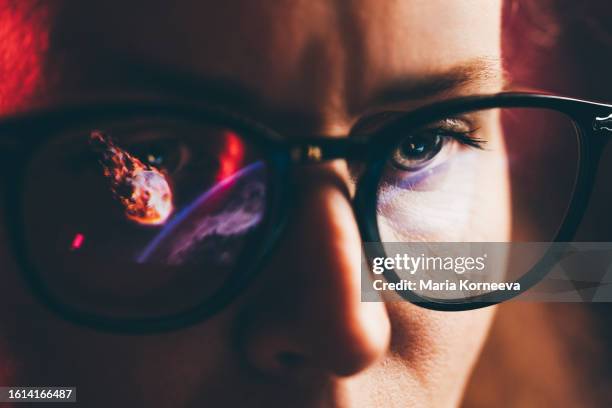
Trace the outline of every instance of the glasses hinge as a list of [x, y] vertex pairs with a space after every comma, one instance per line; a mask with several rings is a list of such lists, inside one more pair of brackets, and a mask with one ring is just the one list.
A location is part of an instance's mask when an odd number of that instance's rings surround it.
[[295, 147], [291, 152], [292, 160], [297, 161], [315, 163], [323, 160], [323, 155], [321, 146], [311, 145], [306, 145], [304, 146]]
[[612, 132], [612, 114], [609, 115], [605, 117], [596, 117], [593, 122], [593, 129], [596, 131], [603, 131]]

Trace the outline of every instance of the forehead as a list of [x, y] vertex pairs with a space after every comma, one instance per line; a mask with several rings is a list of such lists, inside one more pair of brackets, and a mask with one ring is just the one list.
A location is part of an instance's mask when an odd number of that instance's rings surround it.
[[146, 76], [146, 71], [158, 67], [197, 77], [213, 79], [230, 79], [273, 104], [285, 104], [299, 94], [303, 104], [313, 104], [315, 100], [338, 105], [348, 102], [358, 105], [378, 86], [397, 77], [418, 78], [476, 58], [499, 59], [501, 0], [405, 0], [401, 1], [359, 0], [352, 1], [300, 0], [252, 1], [247, 0], [205, 1], [122, 1], [87, 2], [71, 0], [60, 3], [49, 22], [49, 47], [44, 64], [62, 86], [99, 86], [105, 89], [135, 65], [140, 72], [137, 76]]

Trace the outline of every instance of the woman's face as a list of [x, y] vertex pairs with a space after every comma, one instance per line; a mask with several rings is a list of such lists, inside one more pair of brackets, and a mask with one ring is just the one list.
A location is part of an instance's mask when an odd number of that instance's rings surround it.
[[[349, 199], [353, 188], [345, 163], [340, 161], [308, 167], [293, 176], [298, 193], [288, 228], [257, 281], [229, 307], [212, 318], [186, 329], [161, 335], [141, 336], [112, 335], [74, 326], [45, 311], [25, 289], [5, 244], [0, 246], [0, 268], [3, 274], [0, 302], [0, 383], [15, 385], [77, 385], [79, 402], [92, 406], [267, 406], [344, 406], [366, 407], [447, 406], [457, 404], [487, 331], [493, 309], [455, 313], [434, 312], [406, 303], [360, 303], [360, 238]], [[0, 11], [0, 24], [12, 29], [0, 34], [1, 58], [0, 108], [5, 112], [58, 103], [65, 97], [148, 91], [204, 97], [211, 84], [224, 95], [223, 103], [294, 139], [313, 135], [344, 138], [356, 124], [380, 112], [409, 109], [445, 98], [500, 91], [503, 82], [500, 57], [501, 0], [435, 0], [330, 2], [317, 0], [261, 2], [230, 0], [222, 2], [183, 1], [179, 2], [110, 0], [102, 2], [69, 1], [16, 5], [11, 2]], [[508, 191], [503, 166], [479, 163], [458, 170], [479, 174], [479, 192], [448, 208], [429, 207], [427, 194], [419, 203], [414, 229], [422, 239], [474, 240], [506, 240], [508, 232], [506, 210]], [[397, 238], [393, 218], [379, 213], [382, 235]], [[479, 223], [465, 221], [478, 204]], [[496, 127], [493, 116], [487, 126]], [[386, 206], [400, 205], [390, 199]]]

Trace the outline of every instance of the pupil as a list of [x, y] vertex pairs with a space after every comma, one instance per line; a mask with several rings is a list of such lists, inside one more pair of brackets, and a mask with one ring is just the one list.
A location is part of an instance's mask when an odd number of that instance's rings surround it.
[[401, 148], [401, 152], [403, 156], [409, 159], [419, 159], [430, 154], [433, 150], [434, 152], [439, 142], [439, 135], [432, 138], [426, 137], [413, 137], [415, 136], [409, 138], [406, 142], [402, 144]]

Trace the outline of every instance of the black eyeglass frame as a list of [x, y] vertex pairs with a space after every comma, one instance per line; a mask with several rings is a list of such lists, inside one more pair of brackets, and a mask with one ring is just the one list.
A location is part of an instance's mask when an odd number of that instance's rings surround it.
[[[571, 241], [588, 203], [599, 161], [604, 148], [612, 137], [612, 105], [544, 94], [508, 93], [463, 97], [432, 104], [401, 115], [367, 138], [326, 138], [318, 137], [290, 140], [258, 122], [215, 105], [186, 103], [182, 101], [150, 99], [130, 99], [68, 107], [19, 115], [0, 120], [0, 153], [5, 181], [6, 220], [11, 246], [23, 276], [37, 299], [54, 312], [76, 324], [107, 331], [130, 334], [142, 334], [175, 330], [195, 324], [217, 313], [233, 301], [252, 281], [272, 251], [287, 223], [290, 201], [293, 196], [290, 179], [291, 167], [297, 164], [313, 164], [335, 159], [362, 160], [365, 169], [357, 184], [353, 207], [363, 242], [377, 243], [369, 256], [384, 256], [376, 216], [377, 189], [388, 157], [408, 130], [417, 128], [438, 119], [470, 111], [497, 108], [539, 108], [557, 111], [566, 115], [575, 123], [578, 138], [579, 160], [574, 192], [565, 218], [554, 240], [561, 243]], [[100, 316], [79, 310], [55, 298], [48, 289], [33, 265], [24, 231], [22, 196], [26, 170], [33, 155], [45, 142], [48, 134], [94, 120], [115, 119], [137, 115], [171, 117], [226, 126], [237, 131], [264, 154], [268, 167], [268, 201], [256, 252], [249, 244], [238, 265], [248, 256], [248, 260], [215, 295], [190, 310], [163, 317], [119, 319]], [[518, 295], [512, 292], [494, 292], [456, 301], [427, 299], [409, 291], [397, 291], [403, 298], [425, 308], [443, 311], [471, 310], [499, 303]], [[527, 273], [518, 280], [523, 291], [538, 283], [551, 267], [556, 255], [552, 249]], [[386, 271], [383, 276], [390, 282], [399, 282], [399, 278], [394, 271]], [[556, 252], [563, 246], [554, 246]]]

